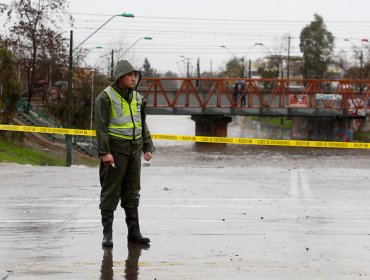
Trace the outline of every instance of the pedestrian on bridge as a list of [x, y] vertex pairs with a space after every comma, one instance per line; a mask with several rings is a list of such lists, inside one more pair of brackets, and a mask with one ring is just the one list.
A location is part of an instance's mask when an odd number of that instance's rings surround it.
[[233, 89], [232, 96], [233, 102], [233, 106], [237, 107], [238, 105], [239, 94], [240, 94], [239, 88], [239, 84], [236, 82]]
[[242, 84], [241, 87], [240, 91], [241, 97], [241, 102], [240, 107], [244, 107], [246, 102], [246, 88], [244, 84]]
[[95, 106], [95, 124], [100, 162], [100, 168], [99, 173], [101, 186], [100, 201], [101, 218], [103, 227], [103, 237], [102, 246], [113, 247], [112, 228], [114, 214], [119, 202], [125, 212], [128, 231], [127, 240], [131, 243], [149, 244], [150, 239], [143, 237], [140, 231], [138, 212], [140, 193], [141, 161], [141, 153], [144, 152], [144, 160], [150, 161], [154, 147], [145, 119], [146, 115], [145, 110], [146, 101], [136, 90], [141, 78], [141, 72], [137, 70], [126, 60], [117, 61], [113, 74], [113, 82], [98, 95]]

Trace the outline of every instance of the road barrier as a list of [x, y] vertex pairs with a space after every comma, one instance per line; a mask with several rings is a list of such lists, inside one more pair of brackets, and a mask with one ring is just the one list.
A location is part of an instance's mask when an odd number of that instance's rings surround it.
[[[342, 142], [320, 141], [292, 140], [257, 139], [253, 138], [235, 138], [221, 137], [199, 136], [172, 135], [166, 134], [152, 134], [152, 138], [155, 140], [176, 141], [193, 142], [235, 144], [256, 145], [281, 146], [307, 147], [328, 148], [360, 149], [370, 149], [370, 143], [362, 142]], [[70, 129], [62, 128], [39, 127], [33, 126], [9, 125], [0, 125], [0, 130], [37, 133], [56, 134], [63, 134], [85, 136], [96, 136], [95, 130]]]

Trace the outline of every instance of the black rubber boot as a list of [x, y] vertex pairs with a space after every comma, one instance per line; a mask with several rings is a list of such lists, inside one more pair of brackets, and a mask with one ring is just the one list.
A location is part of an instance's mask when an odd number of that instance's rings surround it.
[[103, 229], [103, 237], [102, 246], [107, 247], [111, 247], [113, 246], [112, 233], [112, 227], [114, 216], [113, 211], [109, 211], [101, 210], [102, 221]]
[[150, 239], [148, 238], [143, 237], [140, 231], [138, 213], [138, 208], [124, 208], [126, 215], [126, 222], [128, 230], [128, 234], [127, 238], [130, 243], [146, 244], [150, 243]]

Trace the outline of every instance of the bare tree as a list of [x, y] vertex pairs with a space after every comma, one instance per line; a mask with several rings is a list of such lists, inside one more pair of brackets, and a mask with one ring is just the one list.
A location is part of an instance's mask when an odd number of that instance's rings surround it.
[[[47, 80], [52, 65], [61, 64], [66, 57], [66, 40], [62, 37], [62, 32], [58, 26], [62, 21], [66, 19], [64, 15], [68, 4], [67, 0], [20, 0], [12, 2], [9, 6], [3, 8], [7, 11], [9, 30], [9, 34], [4, 39], [6, 46], [13, 50], [17, 58], [18, 65], [26, 77], [28, 92], [27, 97], [29, 106], [37, 85], [36, 81], [41, 79]], [[71, 24], [73, 18], [69, 17]]]

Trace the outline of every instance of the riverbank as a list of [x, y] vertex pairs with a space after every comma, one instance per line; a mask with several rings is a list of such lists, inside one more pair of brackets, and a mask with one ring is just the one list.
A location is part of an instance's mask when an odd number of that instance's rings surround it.
[[[44, 166], [64, 166], [66, 161], [66, 149], [65, 144], [52, 142], [42, 137], [34, 135], [33, 133], [25, 133], [23, 140], [13, 141], [0, 140], [0, 162], [37, 165]], [[72, 157], [74, 165], [84, 165], [93, 167], [98, 165], [98, 159], [90, 157], [77, 151], [73, 151]]]

